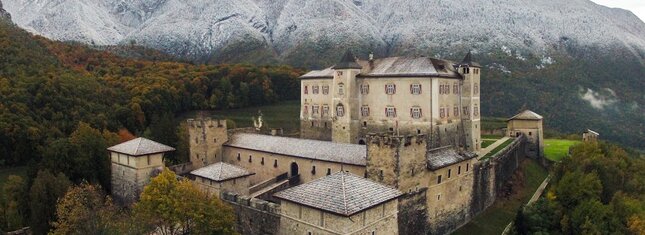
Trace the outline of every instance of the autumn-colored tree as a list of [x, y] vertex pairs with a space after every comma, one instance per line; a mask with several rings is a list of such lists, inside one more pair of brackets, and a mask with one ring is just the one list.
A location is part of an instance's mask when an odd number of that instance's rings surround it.
[[136, 227], [137, 223], [132, 223], [131, 219], [127, 212], [114, 205], [110, 197], [106, 196], [100, 187], [85, 183], [81, 183], [80, 185], [70, 188], [63, 198], [61, 198], [56, 206], [56, 212], [57, 220], [52, 223], [52, 235], [71, 235], [76, 234], [80, 235], [89, 234], [99, 235], [120, 234], [133, 234], [137, 233]]
[[235, 234], [234, 225], [234, 217], [232, 209], [216, 198], [210, 198], [204, 193], [195, 187], [190, 181], [183, 179], [177, 179], [177, 177], [173, 172], [166, 168], [157, 176], [151, 180], [150, 184], [145, 187], [140, 197], [140, 201], [134, 206], [135, 217], [137, 221], [141, 221], [145, 223], [149, 226], [149, 231], [154, 231], [160, 234], [168, 235], [185, 234]]
[[72, 184], [63, 173], [53, 174], [47, 170], [42, 170], [37, 173], [29, 192], [29, 203], [31, 215], [31, 227], [35, 234], [46, 234], [50, 229], [50, 222], [55, 220], [56, 204], [59, 198], [61, 198]]
[[124, 128], [120, 128], [117, 133], [119, 137], [119, 142], [125, 142], [136, 138], [136, 136], [131, 133], [131, 132]]

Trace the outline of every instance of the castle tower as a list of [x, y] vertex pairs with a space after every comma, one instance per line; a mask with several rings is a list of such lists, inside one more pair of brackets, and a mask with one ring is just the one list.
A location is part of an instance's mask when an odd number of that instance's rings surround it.
[[527, 137], [528, 143], [526, 150], [526, 155], [529, 157], [540, 157], [544, 155], [543, 117], [535, 112], [528, 110], [526, 110], [518, 114], [507, 120], [507, 135], [510, 137], [515, 137], [519, 136], [523, 134]]
[[477, 62], [473, 62], [471, 52], [468, 52], [462, 62], [457, 65], [458, 69], [458, 73], [464, 78], [461, 82], [461, 117], [464, 128], [466, 149], [473, 151], [481, 150], [480, 125], [481, 112], [480, 99], [480, 73], [481, 67]]
[[228, 141], [227, 127], [225, 120], [212, 120], [208, 118], [202, 119], [188, 119], [189, 142], [190, 154], [190, 161], [194, 170], [203, 167], [222, 161], [222, 144]]
[[159, 169], [164, 167], [163, 154], [175, 150], [174, 148], [167, 146], [145, 138], [138, 138], [107, 148], [111, 159], [112, 183], [112, 194], [118, 201], [128, 205], [138, 200], [139, 196], [143, 189], [149, 182], [155, 170]]
[[356, 77], [360, 72], [362, 67], [357, 62], [353, 54], [348, 50], [339, 63], [332, 68], [334, 71], [333, 75], [332, 90], [332, 107], [333, 111], [332, 128], [332, 141], [342, 143], [358, 143], [359, 126], [358, 95], [358, 91]]

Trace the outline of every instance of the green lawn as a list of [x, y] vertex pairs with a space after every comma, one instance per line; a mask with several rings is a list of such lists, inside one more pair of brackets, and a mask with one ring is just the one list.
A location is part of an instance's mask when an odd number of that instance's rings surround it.
[[496, 140], [489, 140], [485, 139], [482, 141], [481, 148], [485, 148], [496, 142]]
[[514, 218], [518, 208], [523, 204], [527, 203], [535, 191], [547, 176], [548, 172], [533, 160], [526, 159], [522, 164], [520, 169], [523, 173], [523, 187], [514, 186], [513, 193], [508, 199], [497, 199], [493, 205], [473, 219], [473, 220], [452, 234], [458, 235], [468, 235], [472, 234], [485, 235], [500, 235], [504, 229]]
[[489, 139], [493, 140], [500, 139], [503, 137], [500, 135], [481, 135], [481, 138], [484, 139]]
[[580, 141], [574, 140], [551, 139], [546, 139], [544, 144], [545, 144], [544, 150], [546, 158], [552, 161], [559, 161], [566, 156], [567, 156], [569, 148], [574, 145], [580, 143]]
[[[2, 189], [3, 188], [8, 176], [11, 175], [17, 175], [22, 177], [26, 180], [25, 178], [27, 173], [27, 167], [25, 166], [17, 166], [19, 167], [5, 168], [0, 169], [0, 189]], [[0, 190], [0, 197], [2, 197], [2, 190]]]
[[[229, 120], [229, 128], [253, 127], [253, 117], [258, 117], [258, 111], [261, 111], [263, 115], [264, 125], [263, 127], [272, 128], [284, 128], [285, 134], [290, 133], [299, 133], [300, 122], [299, 119], [300, 101], [287, 101], [276, 104], [259, 107], [254, 107], [228, 110], [208, 111], [202, 112], [206, 115], [216, 119], [225, 119]], [[195, 117], [200, 111], [194, 111], [182, 115], [182, 119]], [[231, 122], [235, 124], [231, 127]]]
[[493, 156], [500, 151], [513, 142], [515, 140], [512, 138], [510, 138], [503, 143], [496, 147], [491, 151], [484, 156], [481, 160], [483, 160], [489, 158]]

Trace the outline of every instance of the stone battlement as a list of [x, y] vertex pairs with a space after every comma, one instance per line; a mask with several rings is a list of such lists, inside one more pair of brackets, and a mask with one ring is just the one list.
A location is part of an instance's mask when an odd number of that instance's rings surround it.
[[381, 146], [385, 146], [396, 147], [403, 143], [406, 147], [413, 143], [418, 144], [427, 144], [427, 135], [423, 134], [411, 135], [395, 135], [385, 132], [387, 133], [368, 133], [365, 137], [367, 144], [371, 144]]
[[205, 127], [214, 128], [212, 127], [222, 128], [226, 129], [226, 120], [215, 119], [205, 118], [199, 118], [197, 119], [186, 119], [190, 129], [191, 128], [192, 129]]
[[227, 202], [232, 203], [237, 205], [257, 210], [264, 212], [273, 214], [278, 215], [281, 213], [280, 205], [278, 204], [259, 199], [255, 198], [251, 198], [251, 197], [228, 192], [223, 192], [221, 195], [221, 199]]

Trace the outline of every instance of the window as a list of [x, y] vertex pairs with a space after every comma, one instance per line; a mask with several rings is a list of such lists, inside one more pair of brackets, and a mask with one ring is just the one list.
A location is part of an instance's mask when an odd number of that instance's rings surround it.
[[329, 86], [327, 85], [323, 85], [322, 88], [322, 94], [326, 95], [327, 94], [329, 93]]
[[319, 114], [319, 107], [320, 109], [319, 105], [313, 105], [312, 108], [312, 114], [314, 115]]
[[477, 106], [475, 106], [474, 109], [474, 116], [477, 116], [475, 117], [479, 116], [479, 110]]
[[458, 166], [458, 175], [461, 174], [461, 166]]
[[241, 159], [241, 155], [239, 152], [237, 155], [237, 160], [240, 161]]
[[343, 72], [341, 71], [337, 71], [337, 75], [340, 76], [344, 75], [343, 74]]
[[248, 162], [251, 163], [252, 161], [252, 155], [249, 155], [249, 157]]
[[411, 94], [415, 94], [416, 95], [421, 94], [422, 90], [421, 89], [421, 84], [411, 84], [410, 87]]
[[448, 178], [451, 178], [451, 169], [448, 169]]
[[438, 175], [437, 180], [437, 184], [440, 184], [442, 181], [442, 175]]
[[314, 94], [318, 94], [319, 92], [319, 86], [317, 85], [313, 86], [312, 87], [312, 93]]
[[327, 175], [331, 175], [331, 170], [329, 167], [327, 170]]
[[338, 86], [338, 95], [344, 95], [344, 85], [343, 83], [339, 83]]
[[445, 94], [450, 94], [450, 86], [451, 85], [447, 84], [445, 86]]
[[261, 165], [264, 165], [264, 157], [262, 157], [261, 160]]
[[339, 118], [340, 117], [344, 116], [344, 106], [342, 104], [338, 104], [336, 107], [336, 114]]
[[422, 114], [421, 109], [420, 107], [412, 107], [411, 110], [411, 117], [415, 119], [417, 119], [421, 118]]
[[308, 106], [306, 105], [304, 105], [303, 110], [303, 114], [307, 115], [308, 113]]
[[443, 94], [443, 89], [444, 91], [443, 86], [443, 85], [439, 85], [439, 94]]
[[304, 86], [304, 94], [308, 94], [308, 86]]
[[386, 117], [388, 117], [392, 118], [396, 117], [396, 109], [397, 108], [389, 106], [391, 107], [386, 107], [385, 110]]
[[274, 165], [273, 165], [275, 169], [278, 165], [277, 159], [274, 160]]
[[361, 114], [364, 118], [365, 117], [369, 116], [369, 107], [367, 106], [362, 106], [361, 109]]
[[441, 195], [439, 194], [437, 194], [437, 200], [440, 200], [441, 199]]
[[[150, 157], [149, 155], [145, 156], [147, 157], [147, 164], [150, 165], [151, 164]], [[128, 158], [128, 165], [129, 163], [129, 156]]]
[[453, 92], [454, 94], [458, 94], [459, 93], [458, 90], [458, 84], [456, 81], [453, 85]]
[[474, 73], [477, 74], [479, 74], [479, 69], [474, 69]]
[[474, 87], [473, 90], [474, 94], [478, 94], [479, 92], [479, 87], [477, 83], [474, 83]]
[[311, 171], [312, 175], [315, 175], [316, 173], [316, 167], [314, 166], [312, 166], [312, 170]]
[[327, 105], [323, 105], [322, 108], [322, 116], [328, 116], [329, 114], [329, 106]]
[[361, 84], [360, 91], [361, 89], [361, 94], [369, 94], [369, 85], [367, 84]]
[[394, 84], [386, 84], [385, 86], [385, 90], [386, 94], [391, 95], [396, 93], [396, 85]]
[[463, 112], [464, 116], [469, 116], [469, 110], [467, 106], [464, 106], [463, 108]]
[[533, 135], [532, 134], [532, 132], [529, 132], [529, 136]]
[[453, 110], [454, 116], [459, 116], [459, 111], [458, 106], [454, 106]]
[[442, 106], [440, 109], [440, 118], [445, 118], [445, 110]]

